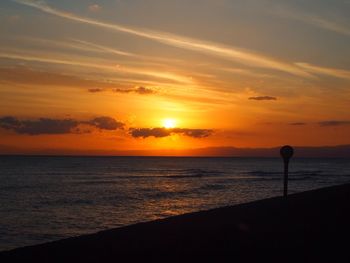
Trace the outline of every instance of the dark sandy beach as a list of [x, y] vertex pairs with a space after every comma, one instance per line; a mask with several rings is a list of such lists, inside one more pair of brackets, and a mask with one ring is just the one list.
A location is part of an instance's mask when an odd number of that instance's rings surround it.
[[350, 224], [350, 184], [290, 195], [287, 201], [282, 198], [278, 197], [235, 206], [188, 214], [151, 222], [143, 223], [83, 236], [72, 238], [35, 246], [22, 248], [0, 253], [0, 262], [136, 262], [186, 262], [190, 261], [235, 262], [349, 262], [350, 258], [349, 244]]

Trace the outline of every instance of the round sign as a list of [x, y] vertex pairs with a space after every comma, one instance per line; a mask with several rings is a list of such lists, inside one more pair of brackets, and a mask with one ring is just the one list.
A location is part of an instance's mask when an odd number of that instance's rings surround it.
[[284, 146], [280, 149], [280, 153], [283, 158], [285, 159], [289, 159], [293, 156], [294, 150], [291, 146], [287, 145], [285, 146]]

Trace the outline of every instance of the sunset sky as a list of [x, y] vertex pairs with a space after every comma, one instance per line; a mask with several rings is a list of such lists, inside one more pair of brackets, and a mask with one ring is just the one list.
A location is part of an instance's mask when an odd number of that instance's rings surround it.
[[272, 147], [288, 143], [297, 146], [317, 146], [350, 144], [350, 0], [241, 0], [102, 0], [98, 1], [84, 0], [0, 0], [0, 153], [85, 153], [115, 154], [138, 150], [181, 150], [212, 147]]

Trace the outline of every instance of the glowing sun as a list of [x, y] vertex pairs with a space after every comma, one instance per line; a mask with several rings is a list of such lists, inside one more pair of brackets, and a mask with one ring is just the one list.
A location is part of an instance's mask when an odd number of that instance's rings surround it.
[[176, 126], [176, 120], [174, 119], [164, 119], [162, 122], [163, 127], [167, 128], [168, 129], [175, 128]]

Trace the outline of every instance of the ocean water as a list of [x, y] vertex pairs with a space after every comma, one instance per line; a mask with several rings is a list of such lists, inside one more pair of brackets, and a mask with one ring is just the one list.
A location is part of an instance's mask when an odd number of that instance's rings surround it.
[[[131, 224], [185, 213], [247, 202], [269, 197], [282, 195], [283, 164], [280, 158], [189, 158], [157, 157], [12, 157], [1, 156], [0, 161], [0, 251], [28, 245], [32, 245]], [[292, 193], [350, 182], [350, 161], [346, 159], [292, 159], [290, 166], [289, 192]]]

